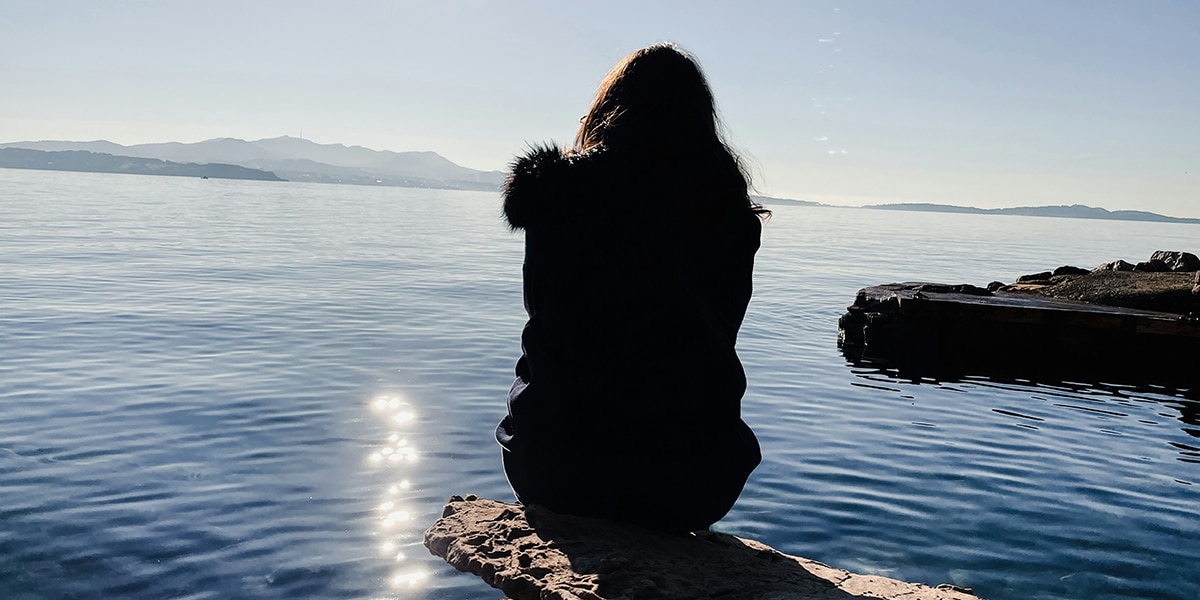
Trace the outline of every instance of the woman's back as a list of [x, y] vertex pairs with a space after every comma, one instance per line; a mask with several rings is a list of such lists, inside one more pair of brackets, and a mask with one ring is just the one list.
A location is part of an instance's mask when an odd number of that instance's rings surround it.
[[[509, 398], [509, 413], [497, 431], [510, 481], [522, 502], [543, 504], [556, 511], [619, 518], [671, 529], [702, 529], [725, 514], [760, 457], [757, 442], [738, 414], [746, 380], [733, 346], [751, 294], [751, 272], [761, 226], [734, 158], [692, 147], [676, 156], [628, 145], [630, 131], [585, 150], [536, 149], [516, 162], [505, 191], [505, 213], [511, 226], [526, 233], [525, 302], [530, 317], [522, 336], [523, 354]], [[678, 493], [693, 499], [687, 511], [671, 511]]]

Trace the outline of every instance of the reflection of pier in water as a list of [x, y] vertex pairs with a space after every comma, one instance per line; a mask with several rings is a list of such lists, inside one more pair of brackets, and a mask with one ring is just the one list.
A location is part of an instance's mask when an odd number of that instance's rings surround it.
[[[973, 363], [975, 368], [965, 368], [961, 361], [949, 367], [905, 359], [867, 358], [844, 351], [853, 373], [864, 381], [855, 385], [904, 395], [906, 385], [969, 386], [1027, 393], [1032, 397], [1050, 397], [1057, 408], [1082, 411], [1119, 418], [1134, 418], [1121, 410], [1133, 403], [1152, 403], [1179, 413], [1156, 411], [1157, 416], [1178, 421], [1183, 432], [1200, 441], [1200, 389], [1158, 385], [1144, 382], [1119, 382], [1119, 377], [1066, 379], [1047, 375], [1043, 372], [1040, 376], [1014, 375], [1011, 364], [1001, 364], [989, 369], [987, 363]], [[990, 411], [1019, 419], [1016, 425], [1035, 430], [1046, 419], [1017, 410], [994, 408]], [[1200, 442], [1189, 444], [1167, 441], [1179, 454], [1177, 460], [1200, 465]]]
[[[1047, 378], [1017, 378], [984, 369], [971, 373], [956, 371], [954, 376], [947, 376], [944, 370], [915, 368], [908, 362], [903, 368], [885, 360], [856, 358], [849, 360], [853, 366], [852, 373], [866, 382], [858, 385], [904, 395], [905, 391], [897, 386], [929, 384], [943, 386], [966, 385], [976, 388], [990, 388], [1027, 393], [1032, 397], [1048, 397], [1056, 408], [1081, 411], [1118, 418], [1136, 418], [1122, 410], [1138, 403], [1148, 403], [1175, 410], [1178, 414], [1156, 410], [1156, 416], [1179, 421], [1182, 432], [1200, 440], [1200, 388], [1167, 387], [1150, 384], [1121, 384], [1100, 380], [1070, 380]], [[1200, 465], [1200, 441], [1189, 443], [1166, 441], [1178, 454], [1176, 460]], [[1038, 429], [1044, 418], [1014, 410], [992, 407], [990, 411], [1019, 419], [1018, 426], [1030, 429]], [[1140, 423], [1153, 424], [1140, 419]]]
[[391, 432], [384, 443], [374, 449], [366, 460], [371, 466], [393, 472], [385, 496], [377, 507], [379, 524], [376, 534], [381, 538], [380, 551], [388, 560], [396, 565], [396, 570], [388, 579], [393, 588], [413, 588], [430, 575], [421, 568], [406, 568], [410, 556], [406, 553], [416, 549], [423, 550], [423, 529], [413, 522], [413, 513], [406, 507], [407, 494], [411, 489], [411, 482], [404, 474], [418, 459], [417, 449], [411, 445], [404, 434], [407, 427], [415, 423], [417, 416], [412, 407], [397, 395], [389, 394], [376, 397], [371, 403], [372, 411], [383, 418]]

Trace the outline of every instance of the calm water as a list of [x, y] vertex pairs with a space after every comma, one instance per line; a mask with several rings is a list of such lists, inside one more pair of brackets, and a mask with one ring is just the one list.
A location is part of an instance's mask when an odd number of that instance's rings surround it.
[[[468, 492], [511, 500], [492, 437], [519, 350], [521, 237], [504, 231], [494, 194], [424, 190], [0, 170], [0, 598], [500, 598], [500, 593], [428, 556], [420, 537], [449, 495]], [[1089, 267], [1114, 259], [1145, 260], [1154, 249], [1198, 250], [1196, 226], [779, 206], [764, 235], [753, 302], [738, 346], [751, 382], [743, 414], [761, 438], [765, 457], [735, 509], [716, 527], [839, 567], [918, 581], [967, 585], [986, 598], [1200, 598], [1200, 427], [1196, 392], [1093, 382], [909, 381], [847, 363], [836, 347], [836, 320], [861, 286], [900, 280], [984, 283], [1067, 264]]]

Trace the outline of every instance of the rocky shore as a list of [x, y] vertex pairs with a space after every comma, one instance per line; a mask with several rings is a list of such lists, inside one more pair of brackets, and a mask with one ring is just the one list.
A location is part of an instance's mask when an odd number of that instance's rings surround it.
[[839, 345], [850, 362], [900, 370], [902, 376], [952, 378], [975, 374], [1028, 379], [1081, 379], [1194, 387], [1195, 356], [1200, 356], [1200, 260], [1192, 253], [1159, 251], [1142, 263], [1114, 261], [1089, 270], [1071, 266], [1019, 277], [1015, 283], [992, 282], [984, 288], [968, 284], [902, 283], [863, 288], [839, 321]]
[[441, 517], [425, 533], [426, 548], [461, 571], [473, 573], [514, 600], [849, 600], [860, 598], [919, 600], [975, 600], [970, 591], [947, 585], [933, 587], [877, 576], [855, 574], [811, 560], [785, 554], [758, 542], [720, 533], [669, 534], [597, 519], [559, 515], [537, 506], [524, 507], [470, 496], [451, 498]]

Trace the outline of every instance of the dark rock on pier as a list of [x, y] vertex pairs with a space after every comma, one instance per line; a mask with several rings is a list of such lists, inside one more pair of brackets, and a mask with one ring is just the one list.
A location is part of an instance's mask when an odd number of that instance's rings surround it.
[[1053, 271], [1052, 275], [1056, 276], [1067, 275], [1085, 275], [1091, 272], [1086, 269], [1072, 266], [1061, 266]]
[[515, 600], [641, 600], [645, 599], [846, 600], [873, 598], [916, 600], [974, 600], [969, 591], [947, 585], [932, 587], [876, 576], [854, 574], [803, 558], [787, 555], [754, 541], [717, 533], [690, 535], [667, 534], [603, 520], [559, 515], [537, 506], [523, 507], [470, 496], [455, 497], [445, 507], [442, 517], [425, 532], [425, 546], [460, 570], [474, 573]]
[[1103, 264], [1095, 268], [1092, 272], [1111, 271], [1133, 271], [1136, 266], [1123, 260], [1117, 260], [1112, 262]]
[[1149, 261], [1141, 262], [1137, 263], [1134, 268], [1134, 272], [1150, 272], [1155, 273], [1168, 272], [1172, 269], [1165, 263], [1163, 261], [1154, 259]]
[[1156, 261], [1160, 261], [1167, 267], [1169, 271], [1178, 272], [1195, 272], [1200, 271], [1200, 258], [1193, 254], [1185, 252], [1165, 251], [1156, 251], [1151, 257], [1151, 262]]
[[[1191, 253], [1175, 251], [1155, 251], [1148, 261], [1132, 264], [1123, 260], [1119, 260], [1103, 264], [1093, 269], [1092, 273], [1103, 271], [1129, 271], [1152, 272], [1193, 272], [1200, 271], [1200, 258]], [[1061, 274], [1056, 271], [1055, 275]]]
[[1048, 271], [1024, 275], [1017, 277], [1017, 283], [1038, 282], [1050, 280], [1055, 274], [1049, 271]]

